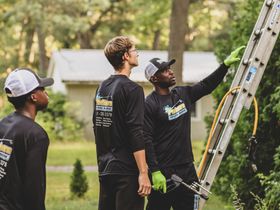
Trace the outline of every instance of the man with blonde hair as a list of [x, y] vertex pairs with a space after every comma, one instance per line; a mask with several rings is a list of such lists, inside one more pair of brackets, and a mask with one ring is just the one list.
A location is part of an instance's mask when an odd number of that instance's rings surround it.
[[144, 106], [144, 95], [142, 87], [129, 79], [132, 68], [138, 65], [138, 54], [134, 44], [128, 37], [122, 36], [118, 36], [109, 41], [105, 47], [104, 51], [105, 55], [116, 72], [101, 83], [96, 92], [94, 103], [94, 108], [93, 121], [97, 154], [100, 187], [99, 202], [99, 210], [142, 210], [144, 207], [144, 197], [151, 193], [151, 185], [148, 176], [148, 171], [145, 156], [145, 146], [143, 138]]

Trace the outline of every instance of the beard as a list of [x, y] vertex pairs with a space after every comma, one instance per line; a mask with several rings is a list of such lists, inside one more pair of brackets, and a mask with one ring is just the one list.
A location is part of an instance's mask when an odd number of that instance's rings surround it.
[[48, 103], [43, 103], [45, 104], [37, 104], [36, 107], [37, 112], [38, 111], [42, 111], [46, 109], [48, 105]]
[[172, 82], [171, 81], [167, 82], [159, 82], [158, 85], [160, 88], [168, 88], [176, 84], [176, 82]]

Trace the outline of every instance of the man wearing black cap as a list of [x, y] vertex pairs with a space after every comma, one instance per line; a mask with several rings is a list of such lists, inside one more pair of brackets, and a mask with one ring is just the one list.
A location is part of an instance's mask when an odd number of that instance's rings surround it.
[[[145, 76], [154, 86], [155, 90], [151, 94], [146, 97], [145, 106], [145, 112], [144, 135], [146, 139], [146, 150], [149, 167], [152, 173], [152, 177], [153, 185], [157, 187], [152, 192], [148, 198], [147, 210], [169, 210], [172, 206], [174, 210], [192, 210], [197, 208], [197, 198], [192, 191], [183, 186], [175, 187], [166, 186], [166, 180], [169, 180], [172, 174], [175, 174], [182, 178], [184, 182], [189, 184], [198, 180], [193, 162], [193, 155], [190, 137], [191, 115], [190, 111], [193, 104], [202, 97], [210, 93], [219, 85], [226, 74], [229, 66], [233, 63], [240, 60], [238, 56], [239, 51], [245, 47], [240, 47], [231, 53], [231, 54], [217, 70], [201, 81], [191, 86], [177, 86], [171, 89], [168, 89], [177, 83], [173, 72], [169, 67], [175, 63], [175, 59], [165, 62], [158, 58], [151, 59], [145, 70]], [[161, 188], [163, 192], [155, 191]]]
[[42, 127], [34, 121], [38, 111], [42, 110], [48, 106], [48, 96], [44, 88], [53, 84], [53, 78], [41, 78], [29, 69], [21, 68], [13, 71], [9, 74], [6, 80], [4, 89], [7, 95], [9, 102], [14, 106], [15, 111], [0, 121], [0, 210], [45, 210], [45, 204], [44, 204], [46, 188], [46, 171], [45, 167], [49, 142], [48, 135]]

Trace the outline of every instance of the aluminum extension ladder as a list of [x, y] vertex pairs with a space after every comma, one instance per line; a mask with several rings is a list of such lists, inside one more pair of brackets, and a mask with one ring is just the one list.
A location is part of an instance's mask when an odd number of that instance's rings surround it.
[[[205, 164], [201, 165], [199, 176], [200, 183], [202, 187], [200, 187], [200, 192], [206, 196], [208, 196], [212, 184], [226, 150], [235, 127], [243, 107], [249, 109], [264, 72], [279, 34], [280, 28], [280, 0], [265, 0], [253, 31], [250, 38], [235, 76], [231, 86], [232, 88], [240, 86], [239, 90], [229, 95], [226, 100], [222, 108], [214, 128], [207, 153], [205, 157]], [[201, 198], [199, 202], [199, 209], [202, 209], [206, 201], [207, 200]]]

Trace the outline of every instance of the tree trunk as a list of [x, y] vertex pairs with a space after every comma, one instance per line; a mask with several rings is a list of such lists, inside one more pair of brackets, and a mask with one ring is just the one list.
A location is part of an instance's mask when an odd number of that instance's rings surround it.
[[182, 84], [183, 56], [184, 51], [185, 47], [185, 38], [187, 27], [187, 22], [188, 10], [190, 2], [190, 0], [173, 0], [172, 3], [172, 8], [170, 20], [170, 26], [169, 43], [168, 58], [171, 59], [173, 58], [176, 59], [176, 63], [173, 65], [173, 69], [176, 76], [177, 82], [178, 84]]
[[37, 25], [36, 28], [36, 32], [38, 37], [39, 53], [39, 63], [40, 73], [45, 76], [47, 71], [48, 65], [48, 60], [46, 55], [45, 40], [45, 35], [42, 30], [41, 27], [42, 26]]
[[85, 31], [87, 32], [78, 32], [77, 35], [79, 42], [81, 50], [82, 49], [91, 49], [93, 48], [91, 43], [91, 39], [92, 35], [90, 31]]
[[27, 63], [29, 62], [29, 57], [31, 52], [31, 48], [33, 43], [33, 39], [35, 31], [34, 28], [29, 28], [28, 30], [27, 28], [26, 34], [25, 45], [24, 58], [24, 62]]
[[155, 31], [154, 36], [153, 45], [152, 50], [158, 50], [159, 48], [160, 39], [161, 31], [160, 29], [159, 29]]

